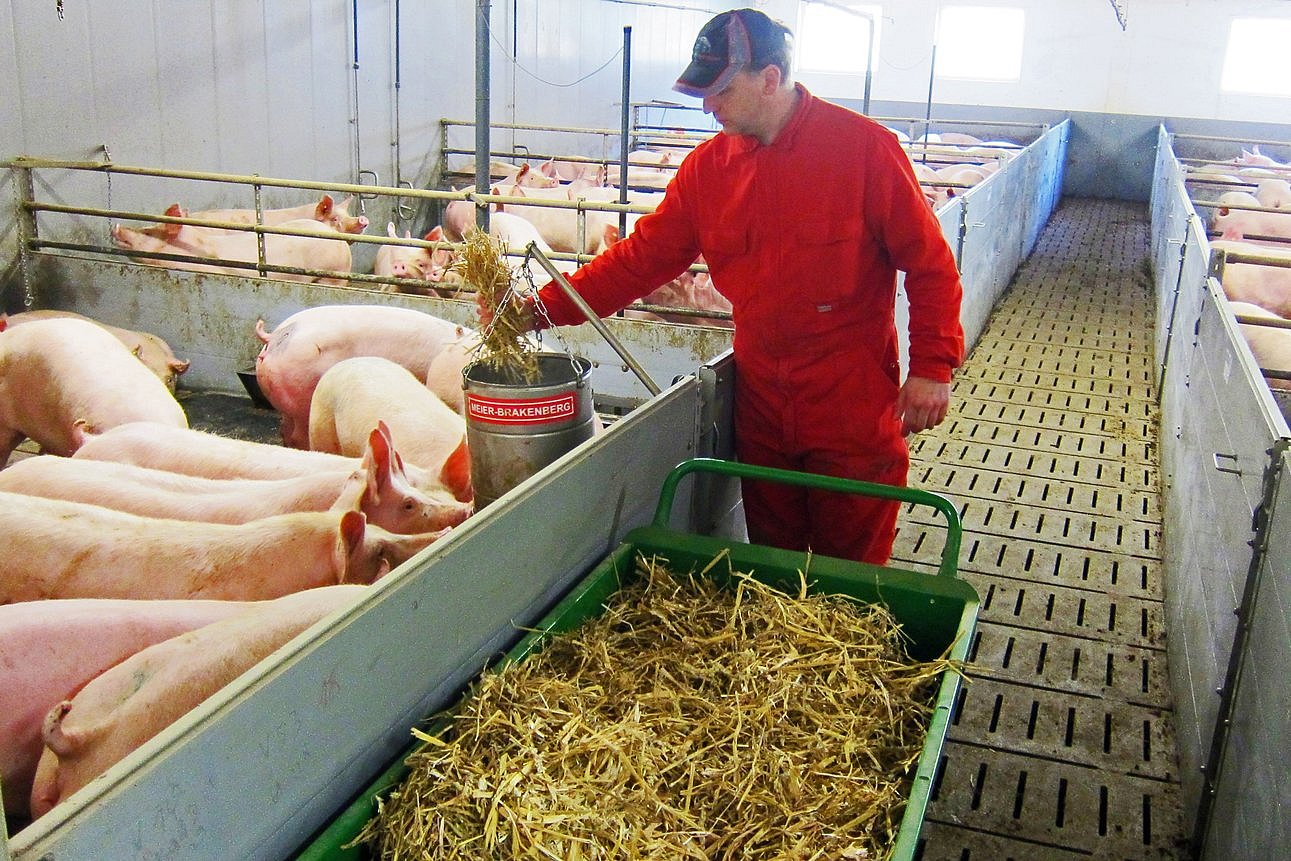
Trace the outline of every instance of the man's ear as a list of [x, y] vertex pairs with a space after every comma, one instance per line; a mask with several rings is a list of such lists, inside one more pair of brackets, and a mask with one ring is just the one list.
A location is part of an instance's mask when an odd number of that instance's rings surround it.
[[783, 78], [780, 68], [774, 64], [769, 64], [761, 70], [763, 90], [765, 95], [770, 95], [775, 93], [779, 88]]

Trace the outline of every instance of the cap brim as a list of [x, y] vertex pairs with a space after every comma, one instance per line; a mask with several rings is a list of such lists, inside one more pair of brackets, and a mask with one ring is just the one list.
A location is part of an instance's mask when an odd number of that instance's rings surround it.
[[[694, 60], [684, 71], [672, 88], [676, 92], [702, 99], [720, 92], [727, 88], [742, 66], [740, 64], [728, 63], [713, 76], [713, 65]], [[707, 81], [706, 84], [695, 83], [698, 81]]]

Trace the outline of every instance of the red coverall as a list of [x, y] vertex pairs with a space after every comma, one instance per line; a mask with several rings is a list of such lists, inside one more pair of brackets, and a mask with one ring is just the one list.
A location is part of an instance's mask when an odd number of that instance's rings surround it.
[[[894, 135], [868, 118], [812, 96], [799, 84], [800, 106], [773, 143], [764, 147], [754, 137], [720, 134], [696, 148], [683, 162], [657, 211], [640, 219], [633, 234], [578, 270], [569, 280], [597, 313], [606, 316], [675, 277], [702, 253], [715, 285], [733, 304], [735, 376], [735, 448], [740, 461], [899, 485], [907, 483], [908, 452], [895, 406], [900, 384], [894, 310], [897, 269], [903, 270], [910, 307], [909, 374], [947, 383], [963, 355], [963, 335], [959, 320], [961, 289], [953, 255]], [[898, 504], [746, 480], [741, 488], [751, 542], [879, 563], [887, 561], [894, 538]], [[577, 324], [584, 318], [554, 284], [539, 292], [553, 325]]]

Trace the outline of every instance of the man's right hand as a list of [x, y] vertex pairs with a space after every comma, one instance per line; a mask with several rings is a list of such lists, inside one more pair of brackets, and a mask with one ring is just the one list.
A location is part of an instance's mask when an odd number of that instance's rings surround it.
[[[509, 301], [512, 307], [507, 313], [508, 318], [515, 320], [520, 331], [533, 331], [537, 329], [536, 315], [533, 297], [511, 294]], [[477, 312], [480, 330], [487, 329], [493, 322], [495, 315], [494, 309], [484, 300], [483, 294], [477, 292], [476, 297]]]

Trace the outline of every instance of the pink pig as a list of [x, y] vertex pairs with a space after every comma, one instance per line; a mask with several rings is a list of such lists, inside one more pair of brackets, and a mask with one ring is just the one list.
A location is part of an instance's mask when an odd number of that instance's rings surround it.
[[[370, 223], [366, 216], [350, 216], [348, 209], [353, 198], [348, 198], [336, 205], [330, 195], [324, 194], [317, 202], [286, 208], [263, 210], [261, 223], [266, 226], [275, 226], [298, 219], [312, 219], [328, 226], [337, 232], [356, 234], [364, 232]], [[189, 218], [245, 224], [256, 224], [255, 209], [216, 209], [190, 213]], [[204, 228], [212, 231], [221, 230], [217, 228]], [[176, 203], [171, 209], [178, 207]]]
[[[168, 222], [149, 232], [113, 225], [111, 233], [114, 243], [125, 250], [216, 258], [222, 260], [257, 263], [259, 259], [259, 239], [253, 231], [226, 231]], [[349, 244], [337, 237], [341, 235], [329, 225], [313, 219], [294, 219], [275, 226], [280, 228], [315, 234], [319, 237], [264, 234], [264, 257], [267, 265], [326, 271], [341, 274], [351, 272], [352, 258]], [[259, 275], [255, 268], [144, 258], [138, 262], [175, 269], [250, 277]], [[348, 279], [324, 275], [301, 274], [268, 270], [267, 276], [282, 280], [347, 287]], [[166, 213], [177, 218], [186, 214], [173, 205]]]
[[41, 737], [42, 724], [50, 708], [71, 697], [95, 676], [148, 646], [257, 606], [248, 602], [201, 600], [157, 600], [65, 599], [0, 605], [0, 716], [0, 783], [4, 791], [4, 807], [7, 814], [26, 818], [32, 782], [43, 745]]
[[[195, 476], [223, 479], [274, 479], [293, 478], [317, 472], [354, 471], [362, 466], [359, 458], [287, 448], [277, 445], [236, 439], [190, 429], [173, 428], [151, 422], [138, 422], [120, 426], [97, 436], [87, 436], [82, 446], [73, 457], [115, 461]], [[410, 483], [423, 490], [440, 486], [437, 478], [412, 464], [406, 465], [395, 451], [393, 461], [402, 467]]]
[[163, 339], [151, 333], [116, 327], [73, 312], [53, 310], [31, 310], [7, 316], [7, 325], [11, 327], [38, 320], [61, 318], [73, 318], [86, 320], [100, 326], [114, 335], [174, 393], [177, 386], [177, 378], [188, 370], [191, 362], [179, 360], [170, 347]]
[[360, 511], [296, 512], [233, 525], [143, 517], [88, 504], [0, 491], [0, 530], [7, 538], [6, 552], [0, 560], [0, 603], [57, 598], [93, 597], [116, 598], [212, 598], [230, 600], [262, 600], [321, 586], [347, 582], [370, 583], [407, 560], [450, 530], [399, 536], [368, 524]]
[[186, 414], [164, 384], [148, 370], [122, 342], [101, 327], [87, 320], [62, 318], [32, 321], [0, 331], [0, 466], [25, 437], [33, 440], [49, 453], [69, 455], [82, 443], [85, 432], [92, 432], [135, 421], [150, 421], [187, 428]]
[[[423, 247], [392, 245], [381, 245], [376, 254], [373, 271], [374, 275], [393, 278], [413, 279], [419, 281], [440, 281], [447, 261], [442, 254]], [[392, 221], [387, 224], [387, 237], [395, 239], [400, 238]], [[405, 231], [404, 239], [411, 239], [411, 231]], [[431, 234], [427, 234], [426, 241], [435, 241]]]
[[364, 593], [364, 586], [335, 586], [315, 589], [255, 605], [235, 615], [146, 647], [89, 682], [74, 696], [57, 703], [47, 714], [41, 730], [45, 749], [38, 764], [31, 797], [31, 813], [38, 818], [97, 777], [189, 711], [320, 620], [357, 602]]
[[1211, 220], [1211, 228], [1220, 233], [1220, 238], [1227, 240], [1240, 240], [1252, 237], [1269, 237], [1291, 239], [1291, 213], [1233, 208], [1233, 205], [1259, 207], [1263, 204], [1253, 195], [1245, 192], [1228, 191], [1220, 195]]
[[281, 414], [283, 443], [296, 448], [308, 448], [310, 400], [321, 376], [335, 363], [354, 356], [381, 356], [406, 368], [423, 381], [430, 362], [445, 346], [470, 335], [472, 330], [426, 313], [408, 309], [376, 305], [329, 305], [305, 309], [288, 317], [270, 334], [259, 320], [255, 332], [264, 345], [256, 359], [257, 380], [265, 396]]
[[464, 418], [447, 405], [408, 370], [382, 357], [351, 357], [335, 364], [321, 378], [314, 393], [310, 411], [309, 436], [311, 450], [351, 455], [361, 443], [363, 425], [380, 421], [389, 426], [393, 442], [409, 461], [429, 470], [438, 470], [445, 489], [462, 501], [472, 498]]
[[391, 447], [387, 428], [371, 431], [359, 469], [319, 471], [297, 477], [266, 480], [205, 478], [110, 461], [46, 456], [27, 458], [0, 472], [0, 491], [89, 503], [144, 516], [232, 524], [298, 511], [360, 510], [371, 524], [402, 534], [429, 532], [460, 524], [472, 513], [472, 507], [444, 493], [428, 493], [411, 486]]

